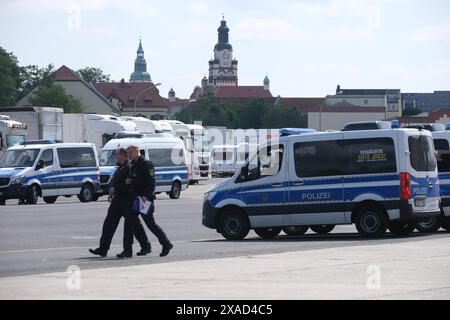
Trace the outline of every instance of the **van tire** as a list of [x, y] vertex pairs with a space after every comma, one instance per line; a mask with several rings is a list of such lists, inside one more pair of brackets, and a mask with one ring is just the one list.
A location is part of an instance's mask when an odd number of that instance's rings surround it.
[[448, 231], [450, 231], [450, 217], [446, 217], [442, 219], [442, 228], [443, 228]]
[[225, 212], [220, 216], [218, 226], [218, 230], [226, 240], [243, 240], [248, 234], [250, 230], [250, 224], [248, 219], [243, 213], [236, 209], [232, 209]]
[[441, 216], [435, 216], [418, 222], [416, 228], [419, 232], [424, 233], [432, 233], [437, 232], [440, 228], [442, 224], [442, 220], [443, 220]]
[[334, 225], [313, 225], [315, 226], [310, 226], [310, 229], [316, 233], [322, 235], [327, 234], [334, 230], [336, 226]]
[[79, 195], [77, 196], [79, 200], [83, 203], [86, 203], [91, 202], [94, 196], [94, 190], [91, 184], [85, 183], [82, 187]]
[[100, 194], [95, 194], [92, 199], [91, 201], [95, 202], [99, 200], [100, 196]]
[[181, 184], [177, 181], [172, 184], [172, 186], [171, 190], [168, 194], [171, 199], [179, 199], [181, 194]]
[[417, 225], [415, 221], [390, 221], [389, 224], [388, 228], [390, 232], [396, 235], [401, 236], [406, 236], [413, 232]]
[[44, 197], [43, 199], [46, 204], [54, 204], [56, 201], [58, 197], [56, 196], [52, 196], [48, 197]]
[[388, 219], [386, 214], [384, 210], [377, 206], [373, 205], [366, 205], [359, 209], [356, 215], [355, 221], [356, 227], [358, 231], [363, 237], [367, 237], [371, 238], [378, 237], [382, 236], [386, 231], [388, 227]]
[[289, 236], [298, 236], [303, 235], [308, 231], [309, 227], [310, 226], [292, 226], [288, 227], [285, 227], [282, 229], [285, 234]]
[[279, 235], [282, 229], [283, 228], [278, 227], [274, 227], [272, 228], [255, 228], [254, 230], [256, 234], [260, 237], [264, 239], [273, 239]]
[[39, 196], [39, 188], [37, 185], [33, 185], [29, 188], [26, 200], [26, 204], [31, 205], [33, 205], [37, 204]]

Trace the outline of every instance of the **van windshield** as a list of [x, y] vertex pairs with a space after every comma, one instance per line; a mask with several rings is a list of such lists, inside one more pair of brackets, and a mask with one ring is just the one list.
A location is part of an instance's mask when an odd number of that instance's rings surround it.
[[436, 170], [437, 165], [433, 147], [433, 141], [431, 137], [425, 136], [410, 136], [408, 140], [409, 145], [410, 157], [411, 165], [415, 171], [424, 172], [432, 171]]
[[116, 152], [115, 150], [105, 150], [101, 152], [100, 157], [100, 166], [116, 166], [117, 161], [115, 156]]
[[40, 149], [28, 149], [24, 150], [8, 150], [0, 160], [0, 168], [15, 167], [32, 167], [39, 153]]

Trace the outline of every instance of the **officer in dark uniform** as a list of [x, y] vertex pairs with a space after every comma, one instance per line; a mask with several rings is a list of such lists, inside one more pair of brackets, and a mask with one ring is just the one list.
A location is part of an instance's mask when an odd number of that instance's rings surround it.
[[125, 249], [122, 253], [117, 255], [118, 259], [132, 257], [133, 232], [139, 215], [141, 215], [146, 225], [158, 239], [162, 247], [161, 257], [167, 256], [173, 247], [167, 236], [161, 228], [156, 224], [153, 213], [154, 209], [152, 205], [153, 211], [146, 214], [141, 214], [133, 209], [133, 204], [139, 196], [145, 202], [149, 201], [154, 202], [155, 182], [155, 172], [153, 164], [149, 161], [146, 161], [144, 157], [140, 155], [139, 148], [133, 145], [127, 148], [128, 156], [132, 160], [129, 177], [125, 182], [131, 186], [129, 199], [125, 216], [124, 237], [123, 244]]
[[[92, 254], [106, 257], [113, 237], [121, 218], [123, 217], [126, 211], [130, 186], [125, 183], [125, 181], [129, 175], [130, 166], [127, 157], [127, 151], [122, 148], [116, 151], [117, 166], [118, 166], [108, 187], [109, 193], [109, 202], [111, 203], [106, 217], [104, 221], [100, 243], [100, 247], [94, 250], [90, 249], [89, 250]], [[134, 234], [141, 246], [141, 251], [136, 255], [140, 256], [144, 256], [151, 252], [150, 244], [143, 227], [139, 219], [138, 218], [134, 226]]]

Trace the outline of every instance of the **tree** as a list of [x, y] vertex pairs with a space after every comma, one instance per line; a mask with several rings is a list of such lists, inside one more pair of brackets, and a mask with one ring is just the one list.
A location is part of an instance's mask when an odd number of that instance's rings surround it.
[[406, 103], [405, 109], [403, 111], [402, 115], [405, 116], [415, 116], [421, 113], [422, 113], [422, 111], [419, 107], [415, 107], [413, 103], [409, 102], [410, 103]]
[[5, 107], [15, 105], [17, 97], [16, 87], [19, 70], [17, 58], [11, 53], [6, 52], [1, 46], [0, 49], [0, 107]]
[[49, 64], [47, 67], [41, 68], [35, 65], [31, 65], [19, 68], [19, 75], [17, 83], [17, 100], [19, 100], [25, 96], [35, 88], [42, 84], [47, 85], [51, 84], [53, 80], [54, 67], [53, 64]]
[[60, 85], [50, 84], [40, 85], [36, 92], [29, 98], [29, 103], [34, 106], [38, 106], [59, 108], [63, 108], [65, 113], [83, 113], [85, 109], [80, 99], [74, 98], [71, 94], [66, 94], [65, 89]]
[[81, 74], [85, 81], [95, 83], [100, 83], [111, 82], [110, 76], [109, 74], [105, 74], [102, 69], [93, 67], [87, 67], [79, 70], [77, 71]]
[[272, 105], [269, 109], [265, 115], [262, 124], [262, 128], [277, 128], [288, 127], [307, 128], [307, 116], [294, 108], [286, 108], [276, 105]]

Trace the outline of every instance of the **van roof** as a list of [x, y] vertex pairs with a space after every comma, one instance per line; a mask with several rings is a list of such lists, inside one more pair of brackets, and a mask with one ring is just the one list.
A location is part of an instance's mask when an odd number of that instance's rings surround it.
[[50, 144], [40, 144], [20, 145], [16, 145], [9, 148], [7, 149], [10, 150], [15, 150], [34, 149], [39, 149], [47, 147], [54, 147], [52, 146], [61, 147], [94, 147], [95, 149], [95, 145], [91, 143], [54, 143]]
[[180, 139], [175, 137], [163, 136], [158, 135], [153, 137], [151, 136], [145, 136], [142, 138], [135, 138], [115, 139], [111, 140], [101, 149], [108, 150], [114, 150], [121, 146], [137, 145], [138, 146], [148, 144], [160, 143], [164, 143], [181, 144], [184, 146], [183, 141]]

